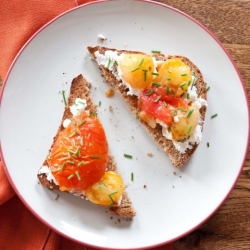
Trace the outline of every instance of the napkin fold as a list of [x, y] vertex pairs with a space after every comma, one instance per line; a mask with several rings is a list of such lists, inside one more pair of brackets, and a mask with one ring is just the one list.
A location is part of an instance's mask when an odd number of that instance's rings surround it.
[[[15, 193], [6, 176], [3, 165], [0, 160], [0, 250], [10, 250], [14, 249], [27, 250], [41, 249], [42, 250], [95, 250], [93, 248], [79, 244], [64, 237], [56, 233], [41, 222], [28, 210]], [[32, 0], [13, 0], [11, 1], [1, 1], [0, 8], [0, 54], [1, 58], [0, 69], [0, 76], [4, 82], [7, 75], [8, 70], [15, 57], [21, 48], [36, 31], [49, 21], [58, 15], [74, 7], [92, 1], [90, 0], [48, 0], [44, 1]], [[174, 250], [173, 244], [169, 244], [163, 246], [151, 248], [151, 250]]]

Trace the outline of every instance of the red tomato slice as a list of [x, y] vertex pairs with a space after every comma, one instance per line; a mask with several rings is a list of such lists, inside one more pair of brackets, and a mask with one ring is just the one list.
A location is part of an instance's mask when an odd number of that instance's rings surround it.
[[73, 189], [78, 190], [85, 190], [90, 186], [99, 181], [104, 174], [107, 166], [108, 156], [108, 146], [104, 130], [97, 117], [93, 116], [90, 117], [88, 113], [83, 112], [82, 114], [73, 118], [69, 126], [61, 132], [55, 142], [51, 151], [49, 159], [47, 161], [50, 168], [60, 187], [60, 190], [67, 190], [69, 191]]
[[158, 119], [165, 123], [169, 126], [171, 126], [172, 122], [172, 120], [173, 110], [180, 107], [186, 109], [188, 109], [188, 105], [181, 97], [175, 96], [174, 97], [173, 93], [168, 93], [165, 88], [159, 87], [161, 88], [149, 88], [144, 90], [138, 100], [138, 105], [142, 111], [143, 111], [157, 119]]

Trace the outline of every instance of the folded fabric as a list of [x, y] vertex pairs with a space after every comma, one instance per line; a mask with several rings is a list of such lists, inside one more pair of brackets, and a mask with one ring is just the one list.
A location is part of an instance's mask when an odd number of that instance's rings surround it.
[[[0, 230], [0, 250], [10, 250], [14, 249], [27, 250], [41, 249], [46, 250], [54, 250], [58, 249], [63, 250], [88, 250], [95, 249], [77, 243], [59, 235], [50, 229], [36, 218], [24, 205], [16, 195], [7, 178], [1, 160], [0, 163], [0, 219], [1, 223]], [[5, 80], [10, 65], [21, 48], [36, 31], [53, 18], [67, 10], [74, 7], [92, 1], [82, 0], [48, 0], [44, 1], [32, 0], [28, 1], [24, 0], [15, 0], [11, 1], [1, 1], [0, 8], [0, 32], [0, 53], [1, 57], [0, 72], [0, 77]], [[151, 248], [155, 250], [173, 250], [173, 244], [169, 244], [164, 246]]]

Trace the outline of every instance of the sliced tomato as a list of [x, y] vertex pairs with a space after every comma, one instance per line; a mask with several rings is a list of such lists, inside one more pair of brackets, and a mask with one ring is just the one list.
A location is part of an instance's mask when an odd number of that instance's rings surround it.
[[169, 93], [165, 88], [159, 87], [161, 88], [148, 88], [143, 91], [138, 100], [138, 105], [140, 109], [156, 119], [158, 119], [170, 126], [172, 123], [173, 110], [177, 108], [181, 108], [188, 109], [188, 104], [181, 97], [175, 96], [174, 97], [173, 93]]
[[62, 191], [66, 190], [70, 191], [73, 189], [80, 191], [85, 190], [90, 186], [99, 181], [104, 174], [107, 166], [108, 156], [108, 146], [104, 130], [100, 122], [95, 115], [90, 117], [88, 113], [84, 112], [82, 114], [73, 118], [69, 126], [59, 134], [54, 144], [47, 162]]

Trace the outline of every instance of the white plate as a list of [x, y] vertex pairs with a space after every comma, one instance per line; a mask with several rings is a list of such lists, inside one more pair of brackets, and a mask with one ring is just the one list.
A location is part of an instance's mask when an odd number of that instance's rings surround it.
[[[69, 11], [50, 22], [32, 37], [20, 52], [13, 63], [6, 80], [1, 98], [1, 154], [7, 174], [18, 195], [30, 210], [47, 225], [61, 234], [79, 242], [93, 246], [114, 249], [134, 249], [155, 246], [175, 240], [193, 230], [206, 220], [223, 202], [233, 187], [240, 173], [246, 156], [249, 134], [249, 114], [246, 93], [237, 69], [229, 56], [215, 37], [201, 25], [183, 13], [164, 5], [145, 1], [109, 1], [84, 5]], [[209, 106], [206, 117], [203, 140], [195, 154], [185, 166], [179, 169], [174, 168], [167, 157], [146, 132], [118, 96], [110, 99], [106, 98], [104, 93], [109, 88], [103, 82], [96, 64], [89, 57], [86, 46], [98, 44], [123, 49], [140, 50], [149, 53], [153, 50], [160, 50], [166, 54], [178, 54], [186, 56], [199, 66], [210, 89], [208, 95]], [[127, 189], [138, 215], [131, 221], [120, 221], [100, 208], [69, 194], [60, 194], [59, 200], [55, 200], [58, 193], [49, 191], [38, 184], [36, 174], [46, 155], [56, 132], [64, 109], [62, 97], [58, 92], [65, 89], [68, 94], [71, 80], [81, 72], [93, 84], [92, 93], [95, 103], [102, 102], [99, 112], [99, 117], [104, 125], [112, 154], [116, 157], [120, 171], [127, 185]], [[97, 38], [100, 33], [108, 38], [103, 43]], [[133, 159], [124, 159], [123, 153], [133, 154]], [[129, 179], [132, 171], [135, 177], [133, 182]], [[113, 113], [108, 110], [109, 105], [114, 107]], [[148, 152], [153, 152], [153, 157], [146, 156]], [[219, 115], [213, 119], [209, 118], [215, 113]], [[210, 143], [209, 149], [206, 142]]]

